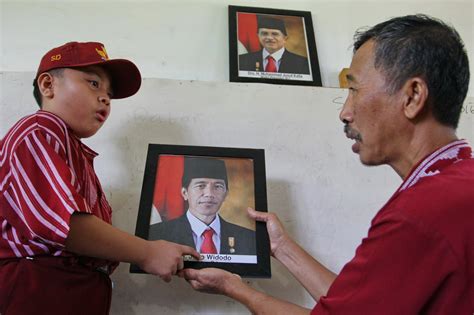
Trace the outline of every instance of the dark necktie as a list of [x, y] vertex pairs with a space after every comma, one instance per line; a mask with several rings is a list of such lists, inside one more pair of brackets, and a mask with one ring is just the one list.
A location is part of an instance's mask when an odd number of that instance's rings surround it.
[[217, 254], [217, 251], [214, 243], [212, 239], [213, 233], [214, 235], [214, 230], [210, 228], [210, 229], [205, 230], [202, 234], [204, 238], [201, 247], [201, 253], [212, 254]]
[[277, 72], [276, 64], [275, 59], [271, 56], [267, 56], [267, 64], [265, 70], [265, 72]]

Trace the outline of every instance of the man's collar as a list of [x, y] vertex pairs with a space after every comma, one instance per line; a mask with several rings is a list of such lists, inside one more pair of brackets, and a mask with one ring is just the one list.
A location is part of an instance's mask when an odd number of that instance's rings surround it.
[[196, 217], [188, 210], [186, 213], [187, 218], [191, 226], [192, 231], [198, 236], [202, 235], [203, 232], [210, 227], [211, 228], [213, 229], [216, 234], [220, 237], [220, 227], [221, 225], [219, 216], [217, 213], [215, 218], [209, 225], [209, 226], [204, 223], [201, 221]]
[[285, 52], [285, 48], [283, 46], [281, 49], [271, 54], [264, 48], [263, 51], [263, 58], [264, 60], [270, 55], [277, 61], [281, 59], [284, 52]]

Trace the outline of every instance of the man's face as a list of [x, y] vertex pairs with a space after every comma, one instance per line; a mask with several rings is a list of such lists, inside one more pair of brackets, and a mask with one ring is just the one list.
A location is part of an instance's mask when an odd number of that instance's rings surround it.
[[190, 182], [187, 188], [182, 188], [182, 195], [184, 199], [188, 201], [190, 212], [203, 222], [205, 217], [212, 217], [216, 215], [222, 204], [227, 194], [227, 189], [224, 180], [220, 179], [206, 178], [193, 178]]
[[258, 32], [258, 36], [260, 43], [269, 53], [273, 53], [279, 50], [284, 47], [287, 37], [281, 31], [277, 29], [259, 28]]
[[110, 113], [111, 83], [108, 75], [102, 67], [92, 66], [79, 69], [74, 69], [66, 68], [59, 76], [54, 76], [52, 85], [54, 96], [51, 102], [44, 105], [43, 109], [53, 112], [62, 118], [72, 130], [74, 134], [80, 138], [86, 138], [95, 134], [102, 126], [108, 117]]
[[404, 149], [401, 141], [403, 137], [404, 122], [401, 107], [402, 101], [401, 91], [390, 93], [383, 74], [374, 67], [374, 41], [368, 41], [357, 50], [353, 58], [347, 76], [349, 88], [349, 94], [340, 113], [340, 119], [346, 124], [345, 131], [347, 136], [355, 141], [352, 147], [353, 152], [358, 154], [362, 163], [368, 165], [392, 164], [399, 157], [400, 151]]

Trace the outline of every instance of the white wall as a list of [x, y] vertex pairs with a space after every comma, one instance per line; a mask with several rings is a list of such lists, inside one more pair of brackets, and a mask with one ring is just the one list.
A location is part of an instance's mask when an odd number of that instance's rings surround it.
[[[83, 0], [69, 1], [11, 1], [1, 0], [1, 38], [2, 56], [0, 71], [35, 71], [42, 55], [51, 48], [72, 40], [85, 41], [103, 41], [111, 57], [127, 57], [135, 61], [141, 70], [144, 77], [225, 82], [229, 80], [228, 59], [228, 32], [227, 9], [228, 4], [237, 5], [311, 11], [312, 15], [323, 83], [325, 87], [338, 87], [338, 72], [350, 64], [352, 37], [357, 28], [374, 24], [393, 16], [418, 13], [426, 13], [440, 18], [454, 25], [464, 39], [471, 61], [471, 73], [474, 73], [474, 37], [473, 32], [474, 6], [472, 0], [441, 0], [437, 1], [421, 0], [389, 1], [385, 0], [359, 1], [296, 0], [292, 1], [197, 0], [115, 1], [87, 1]], [[471, 80], [469, 96], [474, 94], [474, 80]]]

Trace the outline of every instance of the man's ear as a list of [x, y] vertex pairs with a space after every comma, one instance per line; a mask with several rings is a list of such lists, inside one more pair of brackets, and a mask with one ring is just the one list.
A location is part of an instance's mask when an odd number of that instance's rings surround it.
[[48, 72], [44, 72], [38, 76], [37, 81], [38, 87], [40, 92], [43, 97], [47, 98], [51, 98], [54, 96], [54, 92], [53, 85], [54, 77], [49, 73]]
[[402, 88], [405, 97], [404, 99], [403, 110], [406, 117], [411, 120], [416, 118], [423, 110], [427, 105], [428, 92], [428, 87], [424, 79], [417, 77], [413, 77], [406, 82]]
[[181, 190], [181, 194], [184, 200], [186, 201], [188, 200], [188, 196], [186, 188], [182, 188]]

